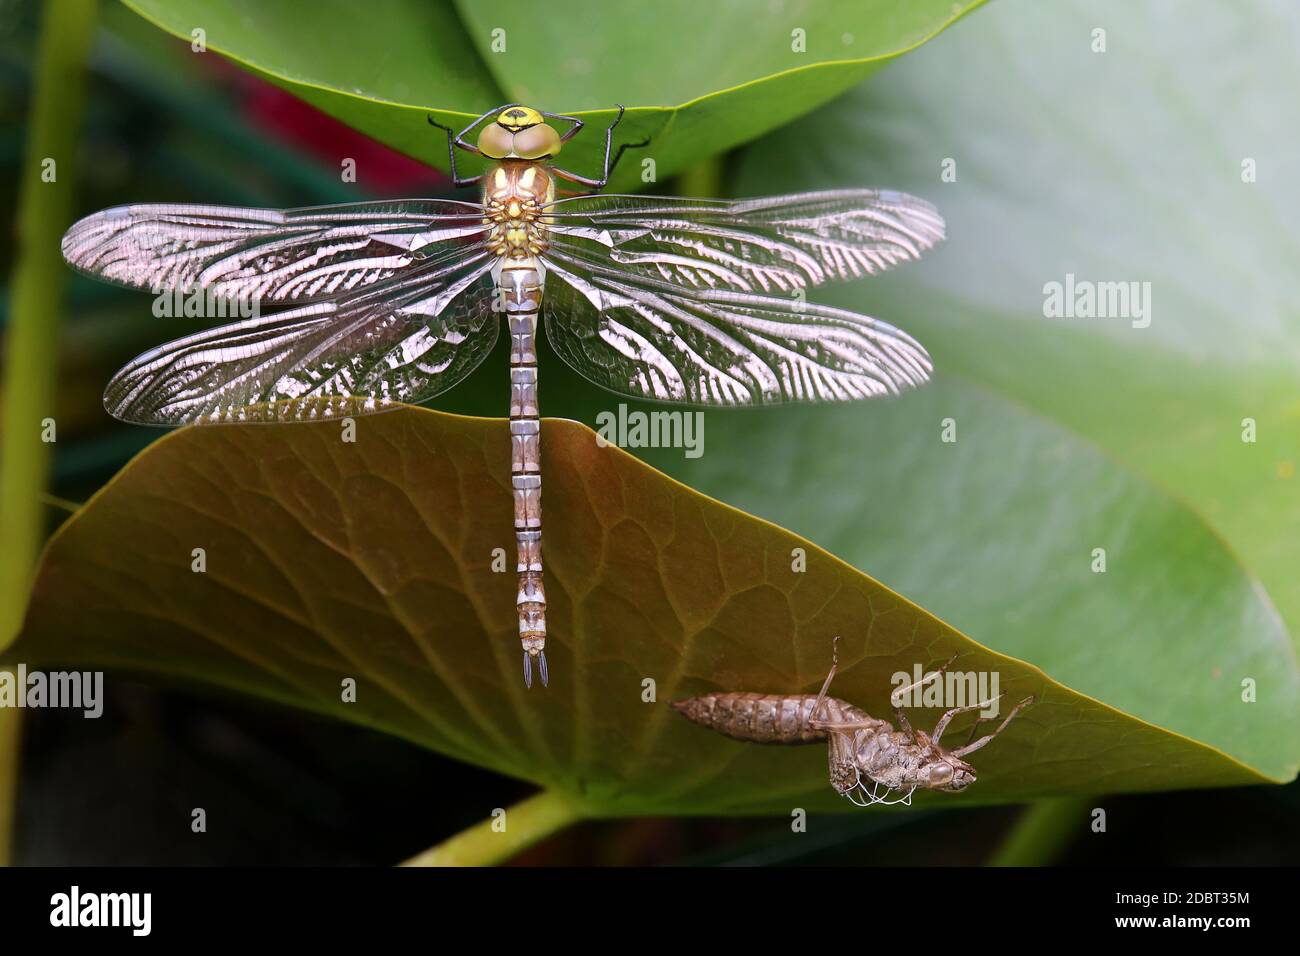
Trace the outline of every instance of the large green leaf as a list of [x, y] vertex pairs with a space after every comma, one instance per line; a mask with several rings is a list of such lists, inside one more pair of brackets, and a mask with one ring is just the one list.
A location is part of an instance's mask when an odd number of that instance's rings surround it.
[[[152, 445], [59, 531], [44, 556], [23, 635], [10, 653], [14, 661], [122, 669], [237, 689], [382, 728], [458, 757], [568, 793], [591, 813], [788, 812], [791, 806], [850, 809], [827, 785], [824, 747], [773, 748], [735, 742], [682, 720], [667, 702], [707, 690], [816, 691], [828, 666], [831, 635], [843, 635], [836, 694], [884, 714], [892, 673], [940, 663], [957, 650], [960, 670], [996, 670], [1009, 701], [1034, 693], [1040, 700], [974, 759], [982, 779], [961, 797], [925, 796], [944, 805], [1022, 799], [1033, 795], [1262, 782], [1266, 776], [1203, 744], [1160, 730], [1062, 686], [1025, 664], [981, 648], [897, 594], [790, 533], [711, 500], [650, 469], [577, 424], [551, 420], [544, 426], [551, 687], [524, 690], [515, 633], [513, 573], [493, 573], [493, 549], [512, 547], [506, 424], [412, 409], [358, 420], [356, 442], [345, 442], [338, 423], [182, 430]], [[358, 680], [357, 702], [341, 703], [341, 681]], [[793, 570], [792, 552], [807, 548], [807, 570]], [[194, 548], [205, 550], [206, 572], [191, 570]], [[642, 699], [646, 677], [658, 685], [655, 703]]]
[[[300, 5], [243, 0], [125, 0], [126, 4], [163, 29], [187, 40], [202, 28], [206, 45], [355, 127], [420, 160], [447, 170], [446, 138], [425, 123], [429, 112], [446, 124], [461, 123], [507, 100], [522, 100], [553, 112], [577, 112], [592, 126], [564, 148], [565, 166], [589, 173], [599, 169], [602, 127], [612, 121], [617, 102], [629, 108], [618, 134], [621, 142], [653, 141], [637, 158], [653, 157], [660, 180], [694, 161], [748, 140], [814, 108], [935, 35], [984, 1], [938, 0], [826, 0], [775, 5], [756, 18], [753, 3], [732, 1], [702, 7], [694, 0], [659, 0], [652, 4], [613, 5], [572, 0], [541, 5], [520, 0], [452, 4], [446, 0], [392, 0], [376, 5], [337, 0], [314, 3], [308, 16]], [[623, 187], [642, 184], [642, 168], [629, 161], [619, 175]]]
[[[1034, 663], [1065, 684], [1145, 720], [1213, 744], [1283, 780], [1296, 774], [1299, 677], [1285, 628], [1259, 583], [1194, 512], [1078, 437], [1020, 406], [960, 380], [945, 378], [895, 404], [825, 409], [778, 409], [757, 416], [710, 414], [705, 455], [692, 461], [662, 451], [648, 456], [694, 486], [802, 532], [990, 647]], [[1258, 701], [1246, 704], [1241, 697], [1247, 678], [1258, 686]], [[956, 443], [942, 441], [946, 419], [955, 420]], [[1105, 549], [1105, 572], [1094, 571], [1097, 548]]]
[[[1300, 681], [1292, 639], [1300, 630], [1300, 553], [1295, 468], [1300, 449], [1295, 271], [1285, 258], [1295, 250], [1300, 198], [1289, 186], [1300, 152], [1294, 131], [1274, 121], [1290, 95], [1296, 13], [1273, 10], [1274, 39], [1228, 57], [1208, 51], [1229, 28], [1268, 33], [1265, 9], [1195, 21], [1117, 4], [1033, 6], [1009, 1], [994, 6], [841, 101], [747, 150], [735, 189], [740, 195], [860, 184], [904, 188], [934, 200], [949, 220], [950, 239], [918, 266], [816, 296], [899, 324], [918, 335], [938, 359], [938, 383], [893, 405], [708, 413], [707, 453], [693, 460], [676, 451], [637, 453], [694, 487], [810, 537], [988, 645], [1033, 662], [1075, 689], [1291, 777], [1300, 761]], [[1044, 319], [1043, 286], [1070, 273], [1090, 280], [1150, 280], [1156, 305], [1150, 327], [1134, 328], [1130, 320]], [[583, 387], [552, 361], [543, 376], [546, 409], [591, 422], [614, 401]], [[1217, 140], [1184, 114], [1165, 116], [1165, 103], [1195, 105], [1227, 118]], [[1237, 111], [1232, 76], [1254, 75], [1267, 109]], [[1177, 57], [1200, 48], [1214, 70], [1185, 71]], [[1261, 181], [1243, 183], [1240, 159], [1257, 161]], [[1242, 443], [1242, 418], [1257, 420], [1259, 441]], [[1091, 52], [1096, 27], [1107, 28], [1108, 53]], [[493, 396], [457, 407], [481, 412], [501, 407]], [[946, 418], [956, 420], [958, 443], [941, 441]], [[1242, 702], [1243, 680], [1258, 684], [1257, 702]], [[1091, 571], [1096, 548], [1106, 549], [1107, 571]], [[957, 182], [940, 179], [947, 158], [956, 160]], [[1104, 136], [1090, 125], [1105, 115]]]
[[[950, 218], [952, 240], [921, 265], [828, 296], [916, 331], [940, 361], [937, 383], [896, 403], [709, 413], [704, 457], [687, 460], [671, 449], [645, 456], [695, 486], [805, 534], [995, 649], [1037, 664], [1065, 687], [1016, 662], [973, 648], [961, 667], [998, 667], [1012, 696], [1036, 689], [1044, 698], [979, 758], [980, 784], [939, 806], [1051, 793], [1230, 784], [1293, 777], [1300, 752], [1300, 693], [1294, 652], [1268, 591], [1287, 609], [1296, 547], [1279, 531], [1296, 506], [1280, 498], [1294, 455], [1276, 432], [1297, 414], [1281, 392], [1289, 320], [1266, 307], [1286, 300], [1261, 269], [1256, 289], [1214, 287], [1225, 269], [1251, 276], [1243, 242], [1282, 231], [1264, 202], [1234, 203], [1235, 159], [1217, 186], [1192, 174], [1207, 137], [1171, 138], [1189, 165], [1141, 177], [1131, 138], [1151, 149], [1152, 101], [1214, 102], [1209, 70], [1188, 79], [1168, 64], [1189, 23], [1142, 22], [1117, 6], [1096, 22], [1090, 6], [1053, 13], [1004, 0], [853, 97], [759, 146], [747, 160], [739, 191], [766, 192], [835, 184], [900, 186], [933, 198]], [[688, 493], [559, 421], [546, 423], [548, 545], [556, 682], [544, 695], [518, 686], [510, 576], [487, 572], [491, 547], [510, 549], [504, 427], [406, 412], [363, 421], [358, 446], [343, 446], [329, 426], [181, 434], [158, 443], [59, 535], [48, 553], [19, 655], [27, 660], [105, 663], [236, 687], [383, 727], [469, 760], [582, 795], [597, 813], [787, 810], [792, 805], [847, 807], [829, 795], [821, 748], [767, 749], [721, 739], [668, 714], [664, 701], [706, 689], [815, 690], [825, 670], [829, 634], [844, 633], [847, 663], [835, 692], [882, 714], [889, 673], [941, 660], [964, 640], [907, 602], [812, 548], [809, 572], [784, 590], [776, 578], [799, 539]], [[1170, 283], [1172, 318], [1143, 330], [1075, 327], [1041, 318], [1041, 285], [1072, 271], [1084, 278], [1142, 278], [1152, 262], [1188, 284]], [[590, 422], [619, 401], [578, 382], [543, 346], [543, 407]], [[187, 571], [194, 533], [219, 540], [235, 572], [215, 603], [212, 577]], [[449, 396], [446, 405], [499, 415], [506, 398], [499, 379], [483, 372]], [[1226, 228], [1186, 270], [1177, 258], [1196, 237], [1165, 188]], [[1265, 472], [1240, 466], [1240, 401], [1258, 404]], [[337, 675], [351, 669], [371, 693], [354, 706], [337, 705]], [[1108, 26], [1111, 52], [1073, 63], [1066, 50], [1087, 49], [1097, 22]], [[1259, 121], [1241, 133], [1281, 165], [1276, 131]], [[1105, 104], [1077, 77], [1084, 64], [1105, 64]], [[1076, 115], [1106, 118], [1106, 137], [1065, 126]], [[1146, 208], [1144, 246], [1117, 209]], [[659, 704], [640, 703], [641, 678], [658, 680]], [[958, 182], [939, 183], [940, 162], [958, 159]], [[1252, 322], [1251, 335], [1194, 335]], [[942, 419], [957, 420], [957, 443], [941, 441]], [[1257, 702], [1241, 701], [1243, 679], [1259, 682]], [[1091, 571], [1096, 547], [1107, 549], [1106, 573]], [[237, 493], [215, 483], [229, 471], [242, 479]], [[1282, 50], [1264, 49], [1252, 68], [1265, 69]], [[1202, 449], [1182, 470], [1175, 451]], [[1236, 314], [1237, 292], [1259, 317]], [[293, 624], [272, 608], [292, 600]], [[1054, 83], [1050, 109], [1033, 99]], [[1215, 492], [1195, 500], [1197, 481]]]
[[[1284, 531], [1300, 526], [1300, 398], [1300, 274], [1294, 265], [1300, 252], [1300, 133], [1278, 120], [1298, 91], [1294, 52], [1300, 37], [1300, 10], [1286, 2], [1199, 8], [1194, 18], [1170, 8], [1111, 0], [1105, 3], [1001, 3], [869, 88], [865, 87], [747, 154], [741, 189], [763, 192], [797, 181], [811, 187], [869, 180], [915, 190], [935, 199], [949, 220], [951, 241], [925, 267], [829, 296], [903, 320], [926, 341], [942, 369], [982, 383], [1099, 445], [1186, 502], [1239, 553], [1275, 599], [1294, 634], [1300, 634], [1300, 536]], [[1087, 280], [1150, 282], [1153, 310], [1146, 329], [1124, 319], [1045, 319], [1043, 288], [1069, 274]], [[939, 183], [940, 163], [947, 156], [958, 160], [958, 182]], [[1108, 52], [1092, 53], [1092, 30], [1107, 29]], [[1245, 418], [1256, 420], [1257, 442], [1242, 441]], [[1249, 35], [1253, 42], [1225, 49], [1224, 36]], [[984, 72], [978, 87], [960, 81], [977, 68]], [[1243, 163], [1253, 164], [1258, 181], [1243, 182]], [[789, 150], [787, 136], [805, 141], [806, 150]], [[907, 136], [888, 135], [906, 122]]]
[[[1291, 777], [1300, 758], [1300, 682], [1292, 640], [1300, 631], [1299, 477], [1300, 282], [1293, 261], [1300, 246], [1300, 140], [1292, 124], [1279, 123], [1295, 93], [1294, 57], [1300, 13], [1286, 4], [1200, 10], [1197, 17], [1146, 4], [1008, 2], [999, 3], [858, 91], [748, 150], [738, 180], [739, 193], [867, 184], [907, 189], [934, 200], [949, 221], [949, 241], [923, 263], [870, 282], [824, 292], [824, 299], [902, 324], [936, 356], [939, 385], [892, 408], [781, 411], [736, 421], [711, 415], [708, 452], [696, 462], [665, 454], [649, 457], [692, 485], [813, 538], [992, 647], [1032, 661], [1074, 688]], [[1093, 281], [1150, 280], [1154, 305], [1150, 327], [1136, 329], [1130, 319], [1045, 319], [1043, 286], [1070, 274]], [[958, 443], [940, 442], [941, 419], [956, 419]], [[1244, 678], [1259, 682], [1259, 703], [1240, 702]], [[1107, 549], [1107, 573], [1090, 573], [1092, 549]], [[1107, 30], [1108, 52], [1092, 53], [1094, 28]], [[1244, 418], [1257, 420], [1258, 442], [1242, 443]], [[1225, 34], [1250, 34], [1257, 42], [1225, 48]], [[1257, 162], [1258, 182], [1241, 181], [1246, 158]], [[947, 158], [956, 160], [956, 182], [940, 180]]]

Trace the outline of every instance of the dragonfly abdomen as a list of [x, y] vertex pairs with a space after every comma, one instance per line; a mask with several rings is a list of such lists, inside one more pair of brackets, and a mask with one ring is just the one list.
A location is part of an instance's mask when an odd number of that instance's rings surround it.
[[498, 300], [503, 304], [509, 328], [511, 393], [510, 405], [511, 473], [517, 553], [519, 634], [524, 654], [524, 681], [531, 687], [533, 660], [537, 663], [543, 685], [548, 681], [545, 653], [546, 632], [542, 558], [540, 432], [535, 334], [545, 275], [534, 259], [505, 260], [497, 272]]
[[[710, 694], [675, 702], [671, 706], [692, 721], [739, 740], [763, 743], [793, 744], [808, 743], [827, 739], [827, 729], [810, 725], [818, 695], [785, 695], [736, 692]], [[869, 722], [873, 720], [858, 707], [837, 698], [825, 697], [817, 719], [829, 723], [850, 723]]]

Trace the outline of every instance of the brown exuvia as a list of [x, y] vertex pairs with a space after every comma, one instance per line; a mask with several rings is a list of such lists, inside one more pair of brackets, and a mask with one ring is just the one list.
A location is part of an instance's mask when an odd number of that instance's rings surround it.
[[[836, 791], [859, 805], [909, 803], [916, 788], [958, 793], [976, 781], [975, 769], [962, 758], [985, 746], [1004, 729], [1020, 711], [1034, 702], [1032, 695], [1019, 702], [993, 732], [974, 740], [975, 729], [988, 718], [981, 718], [972, 725], [969, 740], [962, 746], [948, 751], [939, 742], [950, 721], [959, 714], [985, 708], [997, 699], [950, 709], [942, 715], [931, 733], [914, 730], [898, 705], [894, 709], [899, 729], [843, 700], [826, 695], [838, 667], [837, 651], [833, 651], [833, 663], [819, 694], [782, 695], [735, 692], [712, 693], [672, 703], [673, 708], [692, 721], [739, 740], [773, 744], [802, 744], [828, 740], [830, 781]], [[910, 686], [895, 690], [895, 697], [937, 678], [952, 662], [951, 658], [943, 667]], [[892, 791], [903, 795], [893, 800], [887, 799]]]

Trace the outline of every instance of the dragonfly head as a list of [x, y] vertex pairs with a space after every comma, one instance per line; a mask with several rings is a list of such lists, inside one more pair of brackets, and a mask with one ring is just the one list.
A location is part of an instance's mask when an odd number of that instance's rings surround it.
[[477, 147], [484, 155], [492, 159], [513, 159], [536, 160], [553, 157], [561, 151], [561, 141], [558, 132], [546, 123], [541, 113], [534, 109], [517, 104], [502, 109], [497, 115], [494, 122], [485, 126], [479, 136]]
[[976, 774], [974, 768], [964, 761], [945, 752], [941, 753], [918, 768], [917, 777], [918, 785], [923, 788], [948, 792], [960, 792], [976, 781]]

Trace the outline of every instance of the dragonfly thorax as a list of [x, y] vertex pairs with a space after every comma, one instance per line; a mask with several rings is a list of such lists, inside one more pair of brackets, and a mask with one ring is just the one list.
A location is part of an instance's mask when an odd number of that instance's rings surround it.
[[546, 227], [542, 219], [542, 209], [553, 200], [555, 191], [554, 181], [545, 167], [535, 163], [505, 162], [493, 169], [485, 178], [483, 201], [485, 220], [489, 227], [487, 245], [497, 255], [511, 259], [524, 259], [544, 253], [548, 247]]

